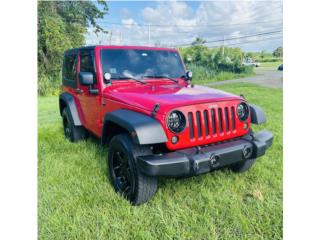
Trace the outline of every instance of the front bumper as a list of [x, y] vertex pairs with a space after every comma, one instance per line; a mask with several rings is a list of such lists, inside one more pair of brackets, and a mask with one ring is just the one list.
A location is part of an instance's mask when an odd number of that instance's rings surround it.
[[149, 176], [162, 176], [173, 177], [198, 175], [204, 173], [248, 159], [256, 158], [264, 155], [266, 150], [272, 145], [273, 138], [273, 134], [268, 131], [264, 130], [252, 135], [247, 135], [236, 140], [198, 148], [190, 148], [164, 154], [151, 155], [145, 156], [140, 156], [137, 158], [138, 166], [141, 172]]

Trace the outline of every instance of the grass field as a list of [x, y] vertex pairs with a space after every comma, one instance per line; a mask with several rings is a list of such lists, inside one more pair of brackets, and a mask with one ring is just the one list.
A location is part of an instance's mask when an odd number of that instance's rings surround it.
[[40, 97], [38, 103], [38, 141], [38, 220], [39, 239], [198, 239], [282, 239], [282, 233], [282, 117], [282, 91], [245, 84], [230, 84], [218, 88], [238, 94], [244, 94], [249, 101], [261, 106], [265, 111], [269, 121], [262, 126], [255, 127], [255, 130], [266, 128], [274, 132], [275, 137], [273, 146], [266, 155], [259, 159], [252, 169], [243, 174], [235, 174], [227, 170], [217, 171], [196, 177], [180, 179], [160, 179], [159, 188], [154, 198], [148, 203], [138, 207], [134, 207], [115, 193], [106, 175], [107, 169], [106, 161], [107, 147], [101, 147], [94, 138], [77, 144], [71, 144], [64, 139], [58, 108], [58, 97]]
[[280, 62], [262, 62], [260, 66], [260, 67], [273, 68], [277, 69], [279, 66], [280, 65], [282, 64], [282, 61], [278, 61]]
[[209, 78], [203, 77], [197, 78], [193, 78], [193, 80], [192, 80], [194, 84], [205, 84], [213, 82], [228, 80], [241, 78], [253, 76], [255, 75], [254, 69], [252, 73], [242, 73], [224, 72], [220, 72], [213, 77], [215, 78]]

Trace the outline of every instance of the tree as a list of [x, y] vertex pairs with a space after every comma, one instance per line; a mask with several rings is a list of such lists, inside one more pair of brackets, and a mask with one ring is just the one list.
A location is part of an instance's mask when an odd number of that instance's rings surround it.
[[[96, 19], [103, 18], [108, 11], [107, 5], [105, 1], [98, 1], [97, 4], [89, 1], [40, 1], [38, 4], [38, 66], [39, 94], [46, 94], [46, 91], [51, 91], [47, 88], [57, 88], [60, 82], [59, 78], [60, 74], [63, 56], [64, 51], [68, 49], [82, 46], [85, 42], [85, 33], [90, 25], [96, 33], [101, 32], [107, 33], [100, 25], [96, 23]], [[98, 9], [98, 5], [102, 6], [102, 10]]]
[[206, 42], [206, 40], [202, 38], [198, 37], [197, 37], [195, 41], [192, 42], [192, 45], [195, 46], [204, 45]]
[[244, 57], [247, 58], [255, 59], [254, 58], [254, 53], [250, 52], [246, 53]]
[[266, 51], [264, 50], [263, 49], [260, 53], [260, 58], [263, 59], [264, 59], [266, 55]]
[[213, 61], [216, 66], [220, 66], [219, 65], [224, 63], [225, 62], [225, 58], [223, 52], [222, 47], [220, 47], [216, 54], [214, 56]]
[[282, 57], [283, 55], [283, 47], [279, 47], [275, 49], [273, 53], [273, 56], [276, 57]]

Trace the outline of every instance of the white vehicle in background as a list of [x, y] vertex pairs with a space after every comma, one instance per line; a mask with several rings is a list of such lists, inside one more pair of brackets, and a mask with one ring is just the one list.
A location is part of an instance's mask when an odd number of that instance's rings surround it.
[[260, 63], [253, 60], [249, 58], [245, 59], [244, 59], [242, 63], [243, 66], [250, 66], [259, 67], [260, 65]]

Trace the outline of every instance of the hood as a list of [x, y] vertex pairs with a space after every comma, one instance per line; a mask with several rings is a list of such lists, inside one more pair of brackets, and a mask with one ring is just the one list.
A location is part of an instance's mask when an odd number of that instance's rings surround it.
[[120, 102], [138, 107], [152, 112], [155, 104], [159, 103], [160, 107], [158, 112], [163, 114], [172, 109], [182, 106], [221, 101], [238, 100], [243, 98], [235, 95], [211, 88], [197, 85], [192, 87], [179, 84], [165, 84], [157, 85], [150, 83], [145, 85], [141, 85], [133, 84], [121, 86], [115, 86], [110, 89], [107, 88], [104, 94], [106, 97]]

